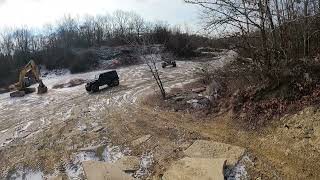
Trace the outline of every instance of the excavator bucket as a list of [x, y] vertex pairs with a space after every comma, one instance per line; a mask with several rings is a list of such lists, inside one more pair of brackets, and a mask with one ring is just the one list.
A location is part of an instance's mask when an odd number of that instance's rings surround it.
[[39, 84], [37, 92], [39, 94], [43, 94], [47, 92], [48, 90], [48, 88], [44, 85], [42, 81], [40, 81]]

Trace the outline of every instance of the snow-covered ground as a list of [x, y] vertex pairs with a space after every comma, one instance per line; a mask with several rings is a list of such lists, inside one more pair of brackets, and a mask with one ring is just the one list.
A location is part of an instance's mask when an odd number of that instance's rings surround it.
[[[41, 95], [34, 93], [18, 98], [10, 98], [9, 93], [0, 94], [0, 150], [17, 143], [26, 142], [31, 141], [33, 137], [45, 130], [53, 126], [66, 121], [71, 118], [75, 117], [79, 118], [79, 114], [86, 111], [86, 118], [95, 119], [89, 124], [83, 124], [80, 117], [78, 128], [81, 131], [87, 129], [87, 126], [96, 127], [105, 116], [105, 112], [110, 112], [114, 109], [120, 107], [135, 104], [138, 100], [157, 88], [156, 84], [146, 65], [137, 65], [128, 67], [117, 69], [120, 79], [120, 86], [113, 88], [105, 88], [95, 94], [88, 94], [85, 89], [84, 84], [74, 87], [58, 89], [53, 89], [54, 85], [66, 83], [73, 79], [80, 79], [89, 80], [94, 79], [94, 76], [105, 71], [99, 71], [77, 74], [71, 74], [66, 70], [56, 73], [47, 72], [43, 80], [44, 84], [48, 87], [48, 93]], [[174, 87], [181, 86], [194, 80], [193, 73], [195, 68], [199, 66], [202, 62], [182, 61], [177, 61], [177, 68], [168, 68], [160, 70], [160, 75], [167, 90], [169, 90]], [[217, 67], [221, 66], [230, 59], [234, 58], [234, 52], [228, 51], [226, 57], [211, 62]], [[149, 155], [144, 155], [142, 163], [142, 167], [147, 167], [151, 160]], [[44, 175], [39, 172], [30, 172], [34, 180]], [[141, 173], [146, 170], [142, 168]]]

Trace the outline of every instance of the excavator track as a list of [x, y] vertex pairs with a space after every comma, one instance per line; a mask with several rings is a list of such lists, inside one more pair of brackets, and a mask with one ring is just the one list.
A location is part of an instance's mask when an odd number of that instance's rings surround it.
[[26, 95], [27, 94], [33, 93], [37, 90], [34, 88], [26, 88], [22, 91], [21, 89], [21, 91], [17, 91], [10, 93], [10, 97], [22, 97]]

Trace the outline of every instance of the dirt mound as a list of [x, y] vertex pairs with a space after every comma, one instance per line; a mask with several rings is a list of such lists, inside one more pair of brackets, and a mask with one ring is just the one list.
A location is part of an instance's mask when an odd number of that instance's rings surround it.
[[281, 126], [277, 128], [277, 132], [283, 136], [284, 137], [290, 139], [297, 139], [294, 143], [295, 147], [298, 148], [302, 148], [307, 144], [311, 145], [312, 148], [316, 151], [320, 152], [320, 111], [318, 108], [312, 107], [308, 107], [301, 111], [297, 114], [284, 116], [280, 121], [283, 122], [283, 126]]
[[81, 85], [87, 82], [87, 80], [81, 79], [73, 79], [68, 82], [66, 83], [57, 84], [53, 86], [53, 89], [59, 89], [73, 87]]
[[0, 88], [0, 94], [6, 93], [9, 92], [9, 89], [4, 88]]

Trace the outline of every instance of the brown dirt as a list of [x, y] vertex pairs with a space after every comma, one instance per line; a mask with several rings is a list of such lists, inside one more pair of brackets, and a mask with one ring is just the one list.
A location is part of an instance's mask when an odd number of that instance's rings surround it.
[[[243, 121], [235, 121], [235, 115], [231, 110], [223, 113], [218, 116], [215, 114], [200, 118], [191, 113], [187, 114], [180, 112], [170, 111], [174, 105], [169, 105], [158, 99], [157, 101], [149, 101], [152, 105], [162, 107], [158, 111], [158, 116], [161, 116], [163, 121], [174, 123], [175, 128], [184, 129], [199, 134], [199, 138], [205, 138], [247, 148], [247, 149], [253, 160], [254, 165], [248, 167], [251, 180], [260, 177], [264, 179], [316, 179], [320, 177], [319, 169], [320, 151], [320, 145], [319, 147], [320, 137], [319, 110], [315, 107], [308, 107], [302, 110], [291, 115], [287, 114], [282, 118], [274, 118], [261, 128], [253, 130], [249, 130], [243, 125]], [[148, 108], [150, 104], [144, 102], [144, 106]], [[151, 96], [148, 98], [155, 98], [158, 96]], [[159, 174], [163, 173], [160, 170]]]
[[[306, 139], [301, 135], [294, 139], [290, 133], [283, 131], [284, 124], [290, 117], [290, 116], [269, 126], [258, 132], [246, 131], [240, 128], [239, 124], [236, 124], [232, 117], [231, 113], [225, 113], [218, 117], [210, 116], [204, 118], [198, 119], [191, 115], [181, 112], [172, 112], [157, 110], [149, 106], [142, 105], [136, 108], [132, 107], [125, 108], [132, 113], [128, 114], [120, 111], [115, 111], [104, 120], [103, 125], [107, 130], [91, 134], [84, 134], [73, 130], [75, 127], [75, 119], [58, 125], [46, 131], [33, 144], [21, 145], [9, 149], [12, 152], [3, 151], [2, 158], [9, 160], [5, 163], [9, 164], [26, 161], [30, 162], [29, 165], [44, 167], [43, 171], [49, 173], [55, 168], [55, 164], [63, 159], [69, 159], [70, 154], [85, 145], [107, 137], [113, 144], [128, 147], [132, 150], [131, 155], [139, 156], [145, 152], [152, 152], [154, 159], [154, 164], [152, 170], [152, 174], [157, 177], [164, 173], [165, 169], [174, 161], [183, 157], [183, 151], [197, 139], [207, 139], [239, 146], [247, 148], [249, 154], [255, 165], [248, 167], [251, 180], [259, 177], [263, 179], [316, 179], [320, 177], [319, 168], [320, 152], [315, 150], [312, 143], [318, 141], [319, 135], [314, 134], [314, 139]], [[135, 147], [131, 146], [131, 142], [145, 135], [150, 134], [151, 138], [139, 146]], [[319, 117], [318, 112], [315, 114], [309, 114], [307, 121], [315, 117]], [[71, 144], [65, 142], [76, 144], [75, 150], [68, 150]], [[297, 122], [305, 117], [303, 113], [293, 122]], [[13, 160], [11, 154], [15, 155]]]
[[[0, 150], [0, 178], [8, 170], [20, 164], [38, 168], [45, 173], [52, 173], [60, 163], [69, 163], [72, 156], [82, 148], [102, 144], [117, 145], [124, 149], [128, 148], [132, 151], [126, 155], [141, 157], [142, 154], [149, 153], [153, 155], [153, 165], [144, 179], [151, 176], [159, 178], [174, 161], [184, 157], [183, 150], [187, 149], [194, 141], [199, 139], [216, 141], [246, 148], [250, 158], [253, 162], [252, 166], [247, 166], [250, 179], [320, 179], [319, 124], [320, 111], [316, 108], [310, 110], [306, 109], [296, 115], [288, 115], [280, 119], [276, 119], [261, 129], [253, 131], [249, 131], [243, 128], [241, 122], [234, 121], [232, 111], [222, 112], [219, 116], [212, 114], [201, 118], [190, 113], [170, 111], [158, 108], [151, 104], [143, 103], [142, 99], [153, 90], [156, 85], [143, 66], [137, 66], [121, 70], [119, 74], [122, 79], [119, 87], [100, 92], [89, 96], [82, 87], [75, 87], [72, 92], [51, 90], [46, 97], [31, 96], [31, 100], [38, 98], [48, 98], [51, 103], [38, 105], [39, 101], [32, 102], [33, 111], [15, 111], [25, 102], [18, 102], [4, 107], [15, 107], [2, 112], [1, 131], [8, 129], [7, 134], [18, 125], [25, 123], [25, 118], [35, 121], [28, 127], [27, 132], [35, 132], [34, 128], [43, 124], [38, 134], [22, 139], [18, 139], [4, 148]], [[190, 63], [174, 70], [166, 69], [164, 75], [173, 75], [164, 78], [166, 85], [178, 85], [192, 78], [188, 76], [194, 64]], [[147, 135], [151, 135], [146, 141], [137, 146], [132, 146], [132, 141]], [[95, 133], [92, 126], [93, 121], [104, 129]], [[81, 131], [78, 127], [79, 124], [87, 124], [87, 131]], [[51, 120], [50, 125], [46, 125], [47, 120]], [[44, 116], [44, 122], [39, 121]], [[189, 67], [187, 72], [184, 70]]]

